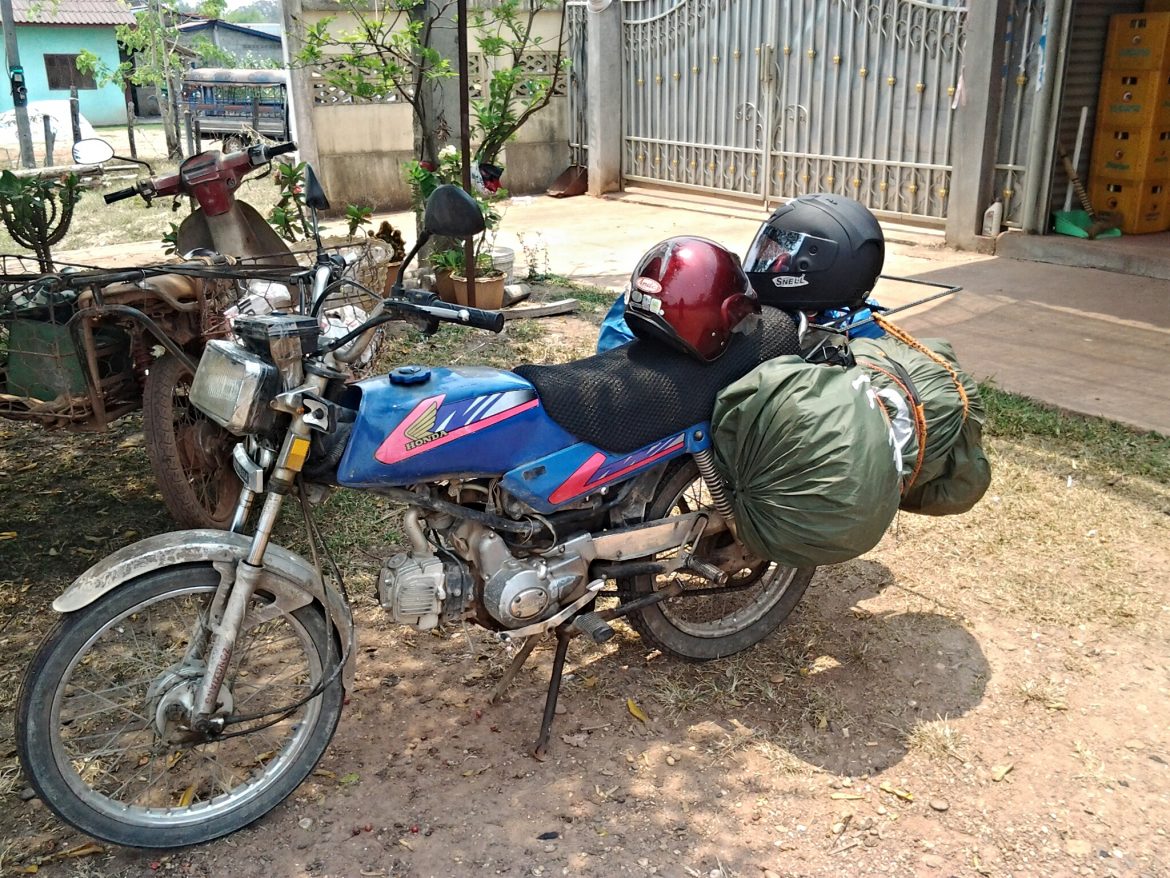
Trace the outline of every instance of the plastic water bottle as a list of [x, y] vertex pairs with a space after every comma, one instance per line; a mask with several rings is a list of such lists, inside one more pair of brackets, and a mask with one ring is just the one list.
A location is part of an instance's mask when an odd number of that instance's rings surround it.
[[985, 211], [983, 218], [982, 232], [982, 236], [995, 237], [1002, 231], [1003, 216], [1003, 201], [997, 198]]

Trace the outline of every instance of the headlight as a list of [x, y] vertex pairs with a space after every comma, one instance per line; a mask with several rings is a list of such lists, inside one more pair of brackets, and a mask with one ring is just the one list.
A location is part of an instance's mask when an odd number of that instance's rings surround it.
[[202, 356], [191, 387], [190, 402], [212, 420], [232, 433], [238, 435], [262, 432], [272, 425], [275, 413], [268, 407], [279, 391], [279, 376], [275, 366], [234, 343], [222, 340], [214, 340], [209, 342]]

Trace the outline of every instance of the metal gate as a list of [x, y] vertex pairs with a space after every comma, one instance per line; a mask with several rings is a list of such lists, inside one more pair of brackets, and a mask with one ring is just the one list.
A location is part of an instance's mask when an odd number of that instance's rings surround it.
[[953, 108], [960, 85], [966, 7], [954, 0], [624, 0], [625, 178], [734, 193], [771, 201], [823, 190], [847, 194], [884, 213], [940, 220], [945, 218], [950, 185]]
[[569, 144], [572, 164], [586, 166], [588, 149], [586, 76], [588, 47], [587, 38], [587, 12], [585, 0], [568, 0], [565, 9], [565, 20], [567, 53], [570, 60], [568, 89], [570, 124]]

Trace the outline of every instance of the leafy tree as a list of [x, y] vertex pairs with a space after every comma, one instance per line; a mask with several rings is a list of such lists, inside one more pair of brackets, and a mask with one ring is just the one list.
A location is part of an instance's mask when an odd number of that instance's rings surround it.
[[227, 0], [202, 0], [195, 9], [198, 14], [210, 19], [221, 19], [226, 11], [227, 7]]
[[[411, 105], [421, 143], [418, 159], [437, 164], [440, 133], [428, 113], [426, 84], [457, 75], [450, 60], [434, 48], [433, 37], [453, 4], [451, 0], [388, 0], [370, 5], [364, 0], [340, 0], [339, 6], [351, 14], [358, 25], [351, 31], [335, 31], [333, 16], [306, 27], [299, 63], [315, 66], [326, 82], [358, 98], [376, 98], [392, 93]], [[516, 0], [499, 0], [489, 9], [477, 11], [471, 21], [480, 50], [493, 67], [485, 97], [472, 102], [475, 135], [479, 141], [475, 161], [495, 164], [503, 147], [532, 116], [551, 101], [567, 69], [564, 7], [557, 0]], [[548, 43], [532, 32], [538, 12], [559, 7], [562, 15], [556, 44]], [[551, 61], [546, 70], [532, 70], [526, 64], [529, 54], [538, 51], [550, 51]]]
[[436, 26], [454, 4], [454, 0], [387, 0], [383, 3], [368, 4], [363, 0], [340, 0], [339, 6], [356, 19], [357, 27], [350, 31], [335, 31], [336, 18], [331, 16], [309, 25], [302, 34], [304, 47], [298, 56], [298, 63], [314, 66], [326, 82], [357, 98], [373, 99], [393, 94], [411, 106], [422, 143], [420, 158], [434, 163], [438, 158], [438, 138], [429, 121], [425, 87], [428, 83], [457, 75], [450, 61], [433, 48], [432, 39]]
[[482, 54], [494, 62], [485, 98], [472, 101], [475, 134], [480, 141], [476, 156], [477, 163], [497, 164], [501, 150], [529, 118], [549, 104], [570, 64], [565, 55], [566, 34], [564, 8], [562, 3], [559, 34], [548, 70], [532, 70], [525, 67], [525, 56], [531, 52], [548, 50], [551, 45], [532, 32], [537, 12], [554, 5], [553, 0], [538, 0], [521, 5], [521, 0], [499, 0], [490, 10], [477, 10], [472, 22], [478, 32], [477, 41]]
[[223, 19], [235, 23], [261, 22], [278, 23], [282, 20], [280, 0], [256, 0], [256, 1], [227, 12]]
[[[150, 0], [145, 9], [136, 13], [136, 25], [119, 25], [116, 29], [116, 38], [134, 60], [123, 62], [112, 69], [97, 55], [87, 50], [81, 50], [77, 62], [78, 69], [93, 76], [101, 86], [113, 82], [122, 88], [128, 85], [143, 86], [150, 85], [177, 94], [184, 64], [179, 53], [179, 32], [174, 23], [177, 19], [177, 8], [166, 0]], [[176, 158], [181, 155], [175, 125], [172, 102], [164, 98], [160, 102], [169, 155]]]
[[47, 272], [54, 270], [50, 247], [59, 242], [67, 232], [71, 222], [73, 210], [81, 194], [80, 182], [77, 176], [71, 174], [59, 179], [44, 179], [36, 177], [20, 178], [5, 169], [0, 175], [0, 217], [13, 240], [35, 253], [41, 270]]

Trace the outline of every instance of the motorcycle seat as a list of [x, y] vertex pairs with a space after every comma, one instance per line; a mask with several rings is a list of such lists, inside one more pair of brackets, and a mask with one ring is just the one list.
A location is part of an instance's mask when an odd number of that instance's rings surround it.
[[798, 331], [791, 316], [776, 308], [764, 308], [760, 327], [750, 335], [735, 334], [722, 357], [708, 364], [661, 344], [640, 339], [582, 360], [558, 365], [523, 365], [512, 370], [534, 386], [546, 414], [570, 435], [612, 454], [626, 454], [710, 419], [718, 392], [769, 359], [784, 355], [800, 355]]

